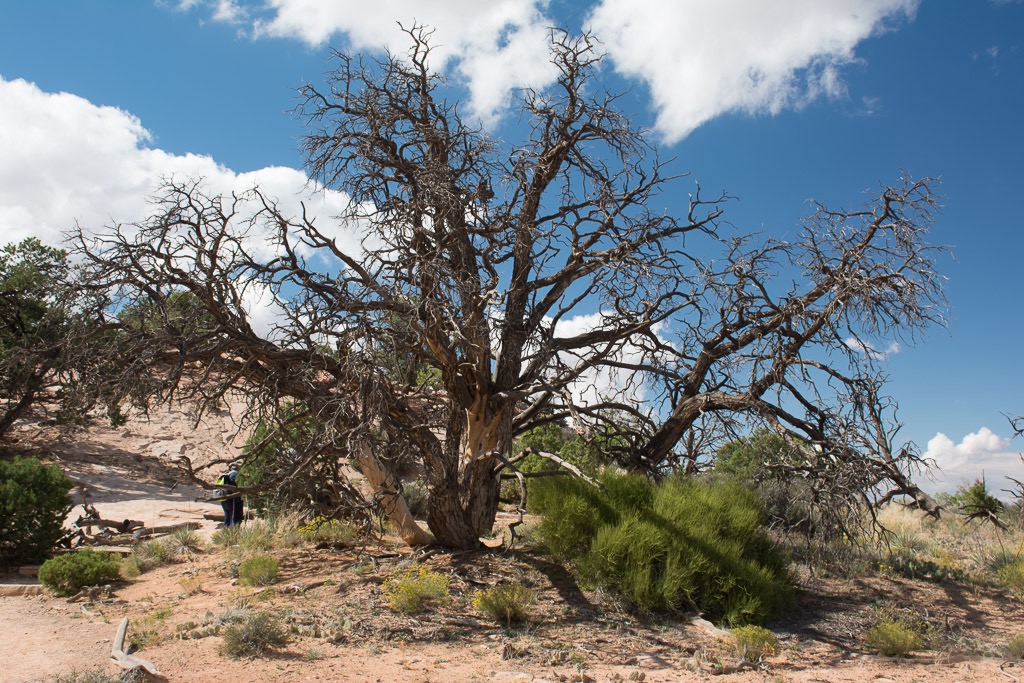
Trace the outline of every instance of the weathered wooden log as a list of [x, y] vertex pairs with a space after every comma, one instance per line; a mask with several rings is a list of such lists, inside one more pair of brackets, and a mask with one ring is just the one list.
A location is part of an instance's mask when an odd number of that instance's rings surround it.
[[79, 529], [88, 529], [92, 527], [99, 527], [115, 529], [122, 533], [127, 533], [139, 528], [143, 528], [145, 525], [143, 521], [126, 519], [122, 521], [114, 521], [93, 517], [87, 518], [83, 517], [79, 517], [75, 524]]
[[169, 534], [183, 529], [192, 530], [199, 528], [200, 524], [193, 522], [184, 522], [178, 524], [154, 527], [144, 528], [135, 531], [132, 535], [134, 540], [137, 541], [145, 537], [156, 535]]
[[121, 668], [125, 670], [132, 670], [140, 668], [155, 676], [159, 676], [160, 673], [156, 666], [147, 660], [127, 653], [124, 648], [124, 642], [126, 637], [129, 620], [126, 616], [121, 621], [118, 627], [112, 647], [111, 654], [111, 659]]

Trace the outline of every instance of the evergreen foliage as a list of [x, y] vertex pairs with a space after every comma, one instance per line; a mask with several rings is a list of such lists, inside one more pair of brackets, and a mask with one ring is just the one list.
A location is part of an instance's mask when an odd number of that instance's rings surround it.
[[[282, 408], [276, 423], [260, 420], [245, 445], [245, 465], [239, 473], [239, 486], [252, 487], [267, 486], [267, 490], [247, 497], [250, 507], [262, 516], [273, 515], [290, 508], [315, 509], [318, 502], [325, 503], [324, 507], [331, 508], [328, 483], [337, 478], [338, 458], [325, 455], [309, 458], [310, 449], [316, 448], [315, 439], [316, 426], [313, 417], [303, 416], [304, 407], [293, 403]], [[299, 465], [309, 459], [308, 465]]]
[[70, 596], [84, 587], [97, 585], [116, 580], [120, 577], [120, 562], [109, 554], [86, 548], [70, 554], [61, 555], [45, 561], [40, 567], [38, 576], [41, 584], [62, 596]]
[[532, 504], [544, 517], [538, 528], [538, 536], [557, 560], [572, 563], [582, 579], [621, 595], [643, 609], [665, 611], [696, 609], [725, 622], [737, 624], [760, 622], [783, 611], [792, 604], [793, 592], [785, 555], [774, 546], [763, 527], [763, 510], [756, 494], [736, 483], [710, 481], [676, 476], [656, 485], [641, 476], [608, 472], [601, 477], [601, 491], [573, 478], [555, 478], [538, 482]]
[[526, 620], [530, 607], [537, 601], [534, 593], [529, 587], [519, 584], [504, 584], [479, 592], [474, 598], [473, 603], [474, 607], [495, 620], [510, 625], [514, 622], [520, 622]]
[[73, 504], [68, 493], [73, 486], [69, 478], [55, 465], [45, 465], [35, 458], [17, 458], [12, 461], [0, 461], [0, 563], [36, 563], [45, 559], [63, 533], [62, 524]]
[[231, 625], [225, 629], [222, 650], [223, 654], [233, 658], [250, 657], [258, 657], [263, 655], [270, 649], [283, 647], [289, 642], [290, 638], [288, 631], [279, 618], [267, 612], [260, 612], [251, 615], [241, 623]]
[[248, 586], [264, 586], [272, 584], [276, 580], [279, 570], [279, 561], [272, 556], [260, 554], [244, 559], [238, 569], [239, 583]]

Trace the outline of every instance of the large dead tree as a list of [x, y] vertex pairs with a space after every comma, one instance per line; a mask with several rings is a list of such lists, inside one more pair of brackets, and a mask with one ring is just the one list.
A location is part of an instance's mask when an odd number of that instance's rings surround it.
[[701, 422], [710, 418], [729, 427], [762, 424], [790, 437], [792, 445], [803, 444], [806, 457], [798, 475], [813, 478], [822, 488], [823, 504], [858, 501], [874, 504], [908, 495], [928, 511], [936, 505], [910, 478], [919, 462], [914, 446], [893, 443], [899, 428], [895, 402], [883, 393], [885, 348], [942, 322], [944, 299], [934, 260], [937, 249], [926, 244], [925, 236], [936, 201], [928, 180], [904, 179], [900, 186], [886, 187], [862, 209], [834, 212], [819, 204], [794, 241], [786, 242], [749, 236], [734, 238], [726, 254], [706, 269], [706, 286], [682, 319], [663, 375], [668, 381], [668, 415], [632, 451], [635, 466], [654, 470], [681, 456], [672, 449]]
[[[111, 312], [148, 310], [149, 324], [119, 322], [125, 383], [142, 403], [184, 396], [203, 410], [232, 392], [247, 396], [250, 422], [274, 417], [286, 405], [291, 420], [312, 418], [318, 427], [309, 458], [328, 449], [358, 460], [409, 542], [474, 548], [496, 518], [500, 474], [517, 435], [542, 422], [571, 418], [580, 429], [620, 429], [630, 447], [615, 455], [625, 464], [654, 471], [674, 464], [676, 443], [706, 414], [753, 415], [804, 433], [814, 444], [837, 444], [842, 431], [834, 420], [862, 423], [856, 410], [821, 408], [816, 373], [860, 402], [878, 398], [859, 391], [864, 377], [805, 349], [839, 350], [857, 367], [862, 362], [835, 343], [850, 326], [852, 336], [920, 327], [931, 320], [939, 292], [914, 211], [932, 201], [924, 182], [884, 191], [881, 210], [820, 215], [829, 229], [809, 225], [802, 243], [761, 242], [719, 234], [722, 197], [706, 202], [696, 193], [682, 218], [664, 213], [655, 202], [668, 179], [654, 149], [593, 81], [598, 59], [591, 38], [552, 34], [552, 59], [560, 76], [551, 88], [523, 93], [519, 104], [527, 141], [509, 148], [466, 122], [444, 95], [445, 82], [429, 68], [429, 34], [414, 28], [410, 53], [372, 62], [339, 54], [326, 88], [304, 86], [300, 110], [309, 124], [304, 149], [314, 179], [349, 196], [348, 208], [330, 225], [285, 214], [258, 189], [238, 197], [208, 196], [199, 181], [166, 183], [149, 220], [93, 236], [80, 231], [77, 240], [93, 287], [111, 294]], [[428, 487], [427, 534], [407, 516], [392, 465], [404, 456], [422, 468]], [[257, 334], [244, 301], [269, 291], [283, 307], [271, 334]], [[338, 225], [363, 230], [363, 250], [345, 250], [335, 238]], [[582, 392], [610, 372], [633, 392]], [[887, 458], [850, 442], [848, 458]], [[271, 236], [273, 256], [252, 246], [259, 235]], [[723, 260], [698, 259], [695, 254], [723, 251]], [[585, 330], [569, 323], [582, 314], [590, 315]]]

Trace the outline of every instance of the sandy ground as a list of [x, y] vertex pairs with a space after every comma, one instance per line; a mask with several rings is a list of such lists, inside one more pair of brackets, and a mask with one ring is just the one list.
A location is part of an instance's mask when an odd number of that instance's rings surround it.
[[[153, 637], [139, 654], [154, 662], [167, 681], [498, 681], [708, 681], [794, 683], [1016, 681], [1024, 674], [1024, 665], [996, 658], [994, 645], [1024, 632], [1024, 607], [997, 592], [894, 581], [819, 582], [805, 589], [800, 608], [789, 621], [772, 627], [782, 637], [782, 651], [756, 668], [716, 674], [709, 657], [728, 663], [727, 647], [711, 629], [682, 622], [650, 623], [613, 613], [541, 562], [530, 566], [497, 553], [438, 555], [430, 563], [453, 577], [455, 605], [417, 618], [393, 613], [384, 605], [380, 583], [409, 551], [398, 548], [370, 549], [376, 572], [356, 577], [351, 568], [367, 561], [366, 550], [297, 550], [281, 553], [282, 573], [273, 591], [240, 588], [231, 581], [224, 557], [212, 552], [158, 568], [118, 587], [108, 601], [85, 605], [45, 594], [0, 598], [0, 682], [47, 682], [72, 671], [117, 671], [108, 656], [119, 619], [130, 617], [130, 635], [152, 630]], [[200, 500], [205, 492], [185, 481], [174, 462], [183, 454], [198, 462], [237, 456], [239, 444], [226, 414], [194, 428], [179, 410], [116, 429], [97, 424], [86, 430], [61, 430], [38, 422], [20, 426], [20, 444], [57, 459], [70, 476], [85, 487], [90, 501], [106, 519], [136, 519], [151, 527], [192, 520], [209, 536], [217, 524], [202, 517], [220, 507]], [[973, 643], [966, 654], [949, 651], [922, 653], [904, 661], [866, 655], [857, 640], [868, 605], [891, 595], [910, 599], [923, 613], [945, 619], [946, 629]], [[182, 639], [174, 634], [240, 600], [288, 614], [295, 636], [286, 648], [258, 660], [231, 660], [220, 654], [221, 636]], [[540, 601], [534, 621], [510, 630], [484, 622], [467, 606], [478, 583], [512, 578], [536, 587]], [[27, 583], [24, 576], [6, 576], [4, 583]]]

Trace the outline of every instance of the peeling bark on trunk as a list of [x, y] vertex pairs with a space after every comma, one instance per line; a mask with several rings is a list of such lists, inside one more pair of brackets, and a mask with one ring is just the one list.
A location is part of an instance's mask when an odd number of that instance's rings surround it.
[[357, 458], [363, 474], [381, 497], [385, 514], [395, 527], [402, 540], [410, 546], [433, 545], [439, 542], [431, 533], [421, 528], [412, 515], [404, 498], [397, 490], [383, 463], [372, 454], [369, 447], [365, 445], [358, 449]]

